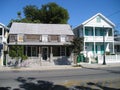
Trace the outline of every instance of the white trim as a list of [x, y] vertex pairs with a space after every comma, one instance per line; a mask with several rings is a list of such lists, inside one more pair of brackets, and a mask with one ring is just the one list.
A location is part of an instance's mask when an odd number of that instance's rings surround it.
[[82, 25], [84, 25], [91, 21], [93, 19], [98, 16], [100, 16], [106, 21], [114, 27], [115, 27], [115, 24], [113, 23], [103, 15], [100, 13], [98, 13], [89, 19], [83, 22]]

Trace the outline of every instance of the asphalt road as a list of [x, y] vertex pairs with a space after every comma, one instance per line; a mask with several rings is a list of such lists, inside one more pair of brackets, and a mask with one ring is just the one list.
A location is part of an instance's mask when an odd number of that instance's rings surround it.
[[[12, 71], [0, 72], [0, 90], [2, 90], [2, 88], [6, 88], [5, 89], [8, 90], [7, 88], [24, 90], [35, 90], [35, 88], [33, 89], [30, 88], [29, 85], [33, 87], [32, 85], [37, 85], [38, 87], [38, 83], [40, 85], [41, 83], [45, 85], [46, 83], [48, 85], [55, 84], [53, 85], [58, 84], [62, 84], [68, 82], [73, 83], [77, 81], [80, 82], [100, 82], [105, 81], [112, 82], [112, 83], [116, 82], [116, 85], [119, 86], [120, 86], [120, 67], [110, 67], [108, 68], [86, 68], [67, 70], [68, 69], [61, 70], [57, 70], [41, 71]], [[119, 87], [115, 87], [113, 88], [117, 88]], [[58, 89], [53, 89], [56, 90]], [[27, 83], [27, 87], [26, 85]], [[67, 90], [66, 88], [65, 90]]]

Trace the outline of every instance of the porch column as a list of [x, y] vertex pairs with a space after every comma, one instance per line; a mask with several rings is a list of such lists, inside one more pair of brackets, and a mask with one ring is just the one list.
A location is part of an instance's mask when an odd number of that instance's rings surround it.
[[53, 57], [52, 46], [50, 48], [50, 62], [53, 61]]
[[113, 44], [113, 55], [115, 53], [114, 46], [114, 41]]
[[25, 49], [26, 49], [25, 54], [27, 57], [27, 46], [26, 44]]
[[39, 45], [39, 55], [38, 53], [39, 58], [40, 62], [39, 60], [40, 64], [41, 65], [42, 65], [41, 58], [41, 47]]
[[94, 57], [96, 54], [96, 43], [94, 41]]
[[[83, 25], [83, 35], [85, 38], [85, 27]], [[85, 53], [85, 39], [84, 41], [84, 48], [83, 49]]]
[[1, 52], [0, 62], [0, 66], [3, 66], [3, 62], [4, 54], [2, 49], [1, 51], [0, 54]]

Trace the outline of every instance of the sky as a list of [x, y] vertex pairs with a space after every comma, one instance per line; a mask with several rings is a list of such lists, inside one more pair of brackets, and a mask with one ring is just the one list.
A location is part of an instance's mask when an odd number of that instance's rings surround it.
[[0, 0], [0, 23], [3, 23], [4, 25], [8, 25], [8, 23], [9, 23], [11, 19], [16, 19], [17, 17], [17, 12], [21, 11], [20, 12], [22, 13], [22, 17], [24, 17], [23, 8], [24, 7], [27, 5], [35, 5], [39, 8], [41, 8], [41, 6], [50, 2], [54, 2], [58, 4], [60, 6], [68, 10], [69, 16], [70, 17], [68, 23], [69, 24], [74, 28], [75, 27], [79, 25], [96, 14], [99, 13], [101, 13], [116, 25], [116, 29], [119, 30], [120, 30], [120, 0]]

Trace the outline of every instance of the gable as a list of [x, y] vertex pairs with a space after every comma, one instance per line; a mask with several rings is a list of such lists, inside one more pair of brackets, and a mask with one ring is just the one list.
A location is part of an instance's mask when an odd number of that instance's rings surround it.
[[115, 25], [109, 20], [104, 16], [101, 14], [99, 13], [97, 14], [91, 18], [81, 24], [85, 25], [83, 26], [90, 26], [101, 27], [105, 26], [103, 27], [109, 27], [113, 28]]

